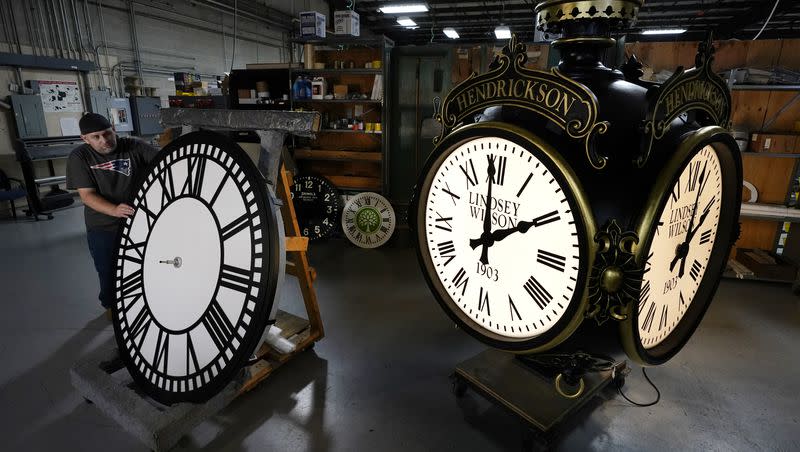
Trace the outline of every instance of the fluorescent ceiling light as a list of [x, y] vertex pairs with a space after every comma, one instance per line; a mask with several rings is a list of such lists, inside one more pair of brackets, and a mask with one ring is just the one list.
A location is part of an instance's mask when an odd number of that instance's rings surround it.
[[390, 5], [379, 8], [379, 12], [380, 11], [385, 14], [401, 14], [410, 13], [427, 12], [428, 8], [425, 4], [419, 3], [413, 4], [404, 4]]
[[417, 25], [415, 21], [414, 21], [408, 17], [401, 17], [397, 19], [397, 23], [405, 27], [413, 27]]
[[496, 27], [494, 31], [497, 39], [510, 39], [511, 37], [511, 32], [508, 26], [502, 25]]
[[455, 29], [451, 28], [443, 28], [443, 33], [448, 37], [452, 39], [458, 39], [459, 35]]
[[675, 34], [679, 34], [683, 33], [687, 31], [686, 29], [662, 29], [660, 30], [645, 30], [641, 32], [641, 34], [646, 35], [656, 35]]

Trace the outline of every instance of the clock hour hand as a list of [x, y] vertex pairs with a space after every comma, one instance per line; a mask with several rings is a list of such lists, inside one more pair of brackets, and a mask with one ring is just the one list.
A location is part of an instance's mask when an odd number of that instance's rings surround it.
[[526, 233], [531, 227], [538, 227], [549, 223], [557, 219], [557, 211], [553, 211], [535, 218], [531, 221], [520, 221], [515, 227], [503, 229], [495, 230], [485, 239], [483, 235], [478, 239], [474, 239], [470, 240], [470, 245], [473, 249], [489, 240], [490, 246], [516, 232]]

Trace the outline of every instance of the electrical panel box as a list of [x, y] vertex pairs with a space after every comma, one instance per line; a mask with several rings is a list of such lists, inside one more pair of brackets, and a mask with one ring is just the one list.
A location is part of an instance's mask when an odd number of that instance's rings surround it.
[[41, 96], [37, 94], [32, 95], [10, 95], [18, 136], [20, 138], [43, 137], [47, 137], [47, 130]]
[[115, 128], [116, 132], [126, 134], [134, 131], [133, 120], [134, 117], [131, 111], [131, 106], [129, 100], [126, 98], [111, 98], [109, 101], [109, 111], [110, 121]]
[[111, 99], [110, 92], [105, 90], [91, 90], [90, 93], [91, 107], [91, 111], [95, 113], [100, 114], [104, 116], [111, 121], [112, 121], [110, 114], [110, 101]]
[[134, 123], [134, 134], [141, 136], [160, 134], [164, 130], [160, 122], [160, 117], [161, 101], [160, 97], [149, 97], [133, 96], [131, 99], [131, 104], [135, 118]]

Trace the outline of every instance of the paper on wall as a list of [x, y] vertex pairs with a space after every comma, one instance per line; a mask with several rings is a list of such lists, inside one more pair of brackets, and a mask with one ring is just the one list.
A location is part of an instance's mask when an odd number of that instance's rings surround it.
[[83, 105], [79, 88], [77, 82], [71, 81], [39, 81], [40, 92], [44, 113], [61, 112], [83, 112]]
[[60, 118], [60, 124], [61, 132], [62, 136], [72, 136], [81, 135], [80, 131], [79, 122], [77, 118], [72, 117], [70, 118]]

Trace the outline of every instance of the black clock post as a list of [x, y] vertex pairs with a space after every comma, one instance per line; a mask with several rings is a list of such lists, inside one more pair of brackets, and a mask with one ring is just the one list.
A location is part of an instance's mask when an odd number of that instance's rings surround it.
[[609, 383], [623, 384], [626, 358], [645, 366], [664, 364], [681, 350], [699, 324], [714, 295], [738, 231], [742, 176], [741, 155], [728, 130], [731, 104], [727, 86], [711, 69], [714, 51], [710, 37], [699, 45], [697, 56], [688, 69], [681, 67], [663, 84], [640, 80], [642, 68], [634, 56], [619, 70], [603, 66], [603, 55], [635, 20], [643, 0], [550, 0], [537, 3], [537, 29], [559, 36], [552, 44], [562, 59], [550, 72], [526, 68], [526, 47], [513, 36], [485, 73], [474, 74], [449, 92], [435, 117], [443, 126], [417, 184], [410, 210], [420, 265], [436, 301], [460, 328], [492, 348], [458, 365], [454, 376], [457, 395], [470, 386], [524, 419], [538, 431], [549, 433]]

